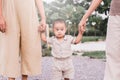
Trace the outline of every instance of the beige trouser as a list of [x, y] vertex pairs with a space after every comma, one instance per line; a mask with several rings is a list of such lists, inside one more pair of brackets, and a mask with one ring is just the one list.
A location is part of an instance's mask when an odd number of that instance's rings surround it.
[[118, 15], [114, 16], [110, 16], [108, 22], [107, 36], [106, 45], [106, 55], [107, 59], [105, 73], [104, 80], [120, 80], [120, 16], [116, 16]]
[[0, 74], [10, 77], [15, 77], [15, 78], [21, 75], [21, 74], [28, 75], [37, 75], [41, 73], [41, 49], [40, 36], [38, 31], [38, 27], [39, 23], [37, 14], [35, 4], [35, 0], [1, 0], [3, 1], [2, 6], [3, 4], [3, 13], [6, 21], [7, 27], [7, 32], [5, 33], [0, 33]]
[[52, 72], [53, 73], [52, 78], [51, 80], [61, 80], [63, 78], [69, 78], [70, 80], [74, 78], [74, 68], [71, 56], [70, 58], [61, 58], [63, 59], [59, 58], [61, 59], [53, 58]]

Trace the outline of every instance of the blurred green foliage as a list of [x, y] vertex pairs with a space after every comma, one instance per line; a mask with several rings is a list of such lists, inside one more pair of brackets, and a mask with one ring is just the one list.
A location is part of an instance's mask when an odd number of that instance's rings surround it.
[[[68, 30], [66, 34], [70, 34], [74, 36], [77, 35], [78, 31], [78, 24], [80, 21], [82, 17], [85, 13], [86, 11], [89, 7], [92, 1], [93, 0], [54, 0], [53, 2], [49, 3], [44, 2], [45, 10], [47, 21], [48, 25], [49, 23], [50, 29], [52, 26], [52, 22], [56, 19], [61, 18], [65, 20], [66, 21]], [[89, 18], [87, 22], [87, 26], [86, 31], [84, 35], [85, 36], [106, 36], [107, 23], [108, 19], [108, 15], [110, 7], [110, 4], [111, 0], [103, 0], [99, 7], [95, 10], [94, 14], [92, 14]], [[53, 31], [50, 31], [50, 34], [53, 34]]]

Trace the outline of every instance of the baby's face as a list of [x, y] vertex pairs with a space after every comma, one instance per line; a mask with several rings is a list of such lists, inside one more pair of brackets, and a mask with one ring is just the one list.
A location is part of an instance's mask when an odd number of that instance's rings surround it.
[[63, 23], [55, 23], [54, 26], [53, 30], [55, 35], [57, 38], [61, 38], [65, 36], [66, 30], [66, 25]]

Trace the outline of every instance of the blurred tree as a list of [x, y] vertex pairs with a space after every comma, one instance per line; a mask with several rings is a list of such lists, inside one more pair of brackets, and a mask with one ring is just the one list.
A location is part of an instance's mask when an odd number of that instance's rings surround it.
[[[60, 18], [64, 19], [64, 21], [65, 19], [68, 26], [68, 29], [67, 34], [68, 34], [76, 35], [78, 32], [78, 24], [80, 20], [90, 5], [92, 0], [56, 0], [50, 3], [45, 3], [44, 1], [45, 8], [47, 19], [47, 23], [51, 25], [49, 26], [53, 26], [51, 24], [53, 20]], [[95, 36], [98, 35], [105, 36], [106, 32], [107, 23], [108, 17], [105, 16], [107, 16], [109, 11], [110, 5], [111, 0], [103, 0], [99, 7], [95, 10], [94, 14], [90, 16], [90, 17], [87, 24], [87, 33], [86, 31], [85, 35], [90, 35], [89, 31], [90, 32], [94, 31], [93, 32]], [[104, 13], [104, 18], [102, 15], [101, 17], [101, 13], [103, 15]], [[93, 24], [94, 23], [96, 24]]]
[[51, 24], [53, 20], [60, 18], [64, 19], [64, 21], [65, 19], [68, 26], [68, 29], [67, 34], [71, 34], [70, 33], [72, 29], [72, 32], [75, 32], [72, 34], [75, 34], [77, 29], [76, 29], [79, 22], [81, 18], [85, 11], [85, 9], [84, 8], [80, 6], [76, 6], [74, 2], [72, 1], [74, 0], [56, 0], [51, 3], [50, 4], [44, 3], [45, 4], [45, 8], [47, 19], [47, 23]]

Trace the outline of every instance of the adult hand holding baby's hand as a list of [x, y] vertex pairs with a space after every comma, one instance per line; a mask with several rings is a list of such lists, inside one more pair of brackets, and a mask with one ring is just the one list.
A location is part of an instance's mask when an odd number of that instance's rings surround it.
[[80, 34], [83, 34], [85, 31], [86, 25], [86, 21], [82, 20], [81, 20], [78, 26], [78, 30]]
[[78, 26], [79, 27], [79, 31], [84, 32], [85, 32], [86, 28], [86, 20], [82, 19], [81, 20]]
[[84, 30], [82, 30], [79, 26], [78, 28], [79, 34], [84, 35], [82, 34], [86, 31]]
[[43, 19], [40, 23], [38, 31], [40, 32], [44, 32], [46, 29], [46, 23]]
[[45, 30], [46, 28], [41, 25], [39, 25], [39, 27], [38, 31], [41, 32], [45, 32]]
[[3, 16], [0, 16], [0, 30], [3, 34], [6, 30], [6, 23]]

